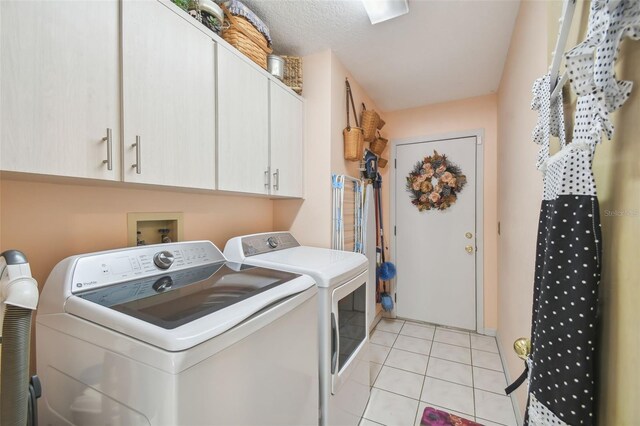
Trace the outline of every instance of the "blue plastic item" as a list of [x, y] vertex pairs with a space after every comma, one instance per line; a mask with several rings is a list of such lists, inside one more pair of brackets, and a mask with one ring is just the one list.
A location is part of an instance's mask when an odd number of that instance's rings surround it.
[[394, 264], [390, 262], [385, 262], [381, 264], [380, 264], [378, 268], [378, 273], [380, 278], [384, 281], [388, 281], [392, 279], [396, 276], [396, 268]]

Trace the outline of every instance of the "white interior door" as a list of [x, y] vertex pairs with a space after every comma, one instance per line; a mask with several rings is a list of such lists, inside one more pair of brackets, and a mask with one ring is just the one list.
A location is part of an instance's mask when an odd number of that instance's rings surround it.
[[[476, 330], [476, 147], [476, 136], [427, 142], [400, 144], [396, 146], [395, 192], [396, 257], [397, 275], [397, 316], [471, 330]], [[410, 193], [406, 190], [407, 177], [419, 161], [435, 153], [446, 155], [448, 161], [456, 164], [467, 178], [467, 183], [457, 195], [457, 201], [445, 210], [420, 211], [411, 202]]]

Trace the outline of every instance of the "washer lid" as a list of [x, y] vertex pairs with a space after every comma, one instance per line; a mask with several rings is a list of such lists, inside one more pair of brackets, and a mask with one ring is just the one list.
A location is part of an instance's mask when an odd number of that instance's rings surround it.
[[226, 331], [271, 304], [312, 287], [314, 283], [310, 278], [286, 272], [258, 267], [243, 266], [228, 262], [221, 262], [139, 279], [76, 293], [68, 299], [65, 308], [67, 312], [170, 351], [184, 350]]
[[356, 276], [366, 270], [368, 265], [367, 257], [358, 253], [304, 246], [299, 246], [257, 255], [246, 258], [246, 262], [255, 265], [269, 267], [309, 275], [314, 279], [319, 287], [331, 287], [342, 283]]

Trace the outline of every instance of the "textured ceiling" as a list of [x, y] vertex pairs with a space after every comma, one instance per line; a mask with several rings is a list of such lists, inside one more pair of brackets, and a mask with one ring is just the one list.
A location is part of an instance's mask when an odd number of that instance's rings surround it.
[[382, 110], [388, 111], [488, 94], [496, 91], [499, 84], [520, 0], [409, 0], [409, 14], [372, 26], [360, 0], [244, 0], [265, 22], [270, 28], [275, 53], [305, 56], [330, 48]]

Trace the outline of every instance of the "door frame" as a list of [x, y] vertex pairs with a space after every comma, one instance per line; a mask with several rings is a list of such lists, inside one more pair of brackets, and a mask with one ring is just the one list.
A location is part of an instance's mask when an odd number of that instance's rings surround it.
[[[475, 178], [476, 188], [476, 248], [475, 252], [476, 274], [476, 331], [480, 334], [486, 334], [484, 323], [484, 133], [484, 129], [469, 130], [424, 136], [412, 137], [392, 140], [392, 153], [393, 167], [390, 171], [390, 186], [389, 190], [390, 198], [390, 226], [394, 228], [394, 232], [390, 237], [392, 258], [396, 260], [397, 237], [395, 232], [396, 220], [396, 203], [397, 195], [395, 189], [396, 180], [397, 146], [406, 145], [472, 137], [476, 137], [476, 174]], [[390, 285], [396, 301], [397, 281], [394, 277]], [[396, 303], [391, 313], [391, 317], [396, 317]]]

